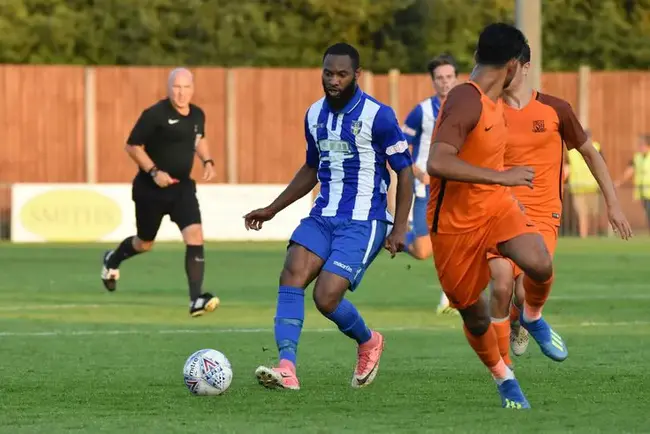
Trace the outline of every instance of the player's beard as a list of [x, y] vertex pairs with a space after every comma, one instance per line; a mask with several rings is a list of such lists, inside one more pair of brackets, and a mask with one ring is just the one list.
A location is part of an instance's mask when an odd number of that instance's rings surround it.
[[335, 109], [340, 109], [344, 107], [351, 100], [355, 93], [357, 88], [357, 82], [356, 78], [353, 78], [349, 85], [342, 89], [337, 96], [330, 96], [327, 90], [325, 82], [323, 80], [323, 87], [325, 95], [328, 105]]

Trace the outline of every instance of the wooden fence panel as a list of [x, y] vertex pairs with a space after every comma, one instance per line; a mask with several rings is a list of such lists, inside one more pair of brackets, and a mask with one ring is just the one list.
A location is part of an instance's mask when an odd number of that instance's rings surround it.
[[264, 69], [242, 68], [236, 70], [237, 140], [239, 183], [285, 183], [289, 181], [297, 169], [305, 162], [304, 116], [309, 106], [323, 96], [323, 92], [319, 70], [283, 69]]
[[83, 68], [64, 66], [33, 66], [1, 65], [0, 70], [0, 129], [2, 130], [0, 162], [0, 182], [78, 182], [84, 180], [83, 117]]

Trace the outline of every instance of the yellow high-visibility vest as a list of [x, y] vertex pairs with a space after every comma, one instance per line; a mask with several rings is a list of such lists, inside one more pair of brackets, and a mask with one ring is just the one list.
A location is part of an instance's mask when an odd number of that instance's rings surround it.
[[634, 170], [634, 198], [638, 200], [641, 199], [650, 200], [650, 153], [642, 153], [638, 152], [634, 154], [633, 162]]
[[[568, 152], [570, 170], [569, 177], [569, 185], [572, 193], [582, 194], [591, 193], [596, 193], [599, 189], [597, 181], [591, 173], [583, 157], [578, 150], [574, 149]], [[600, 144], [597, 142], [592, 142], [594, 147], [600, 152]]]

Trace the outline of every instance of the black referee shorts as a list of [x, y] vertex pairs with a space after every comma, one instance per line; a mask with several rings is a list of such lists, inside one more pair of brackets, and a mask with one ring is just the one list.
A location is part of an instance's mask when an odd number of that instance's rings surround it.
[[201, 216], [199, 204], [196, 195], [196, 184], [192, 179], [164, 188], [160, 188], [141, 179], [135, 179], [133, 184], [132, 197], [135, 204], [137, 235], [142, 241], [154, 241], [164, 216], [168, 215], [181, 231], [192, 224], [201, 224]]

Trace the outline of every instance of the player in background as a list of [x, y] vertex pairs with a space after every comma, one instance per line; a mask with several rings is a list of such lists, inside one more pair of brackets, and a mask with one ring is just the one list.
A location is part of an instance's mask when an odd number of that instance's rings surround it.
[[[581, 154], [601, 189], [607, 206], [609, 220], [614, 230], [624, 239], [631, 237], [631, 228], [619, 204], [613, 183], [604, 160], [584, 130], [569, 103], [559, 98], [533, 90], [528, 80], [531, 52], [527, 43], [519, 59], [520, 67], [512, 81], [503, 93], [505, 116], [508, 127], [508, 141], [505, 154], [505, 167], [530, 166], [536, 171], [532, 189], [525, 186], [512, 187], [512, 193], [525, 208], [527, 216], [534, 222], [542, 236], [549, 252], [553, 257], [556, 247], [562, 211], [564, 143], [569, 150], [574, 149]], [[524, 297], [523, 276], [520, 269], [513, 267], [511, 261], [497, 255], [490, 255], [491, 284], [492, 294], [490, 307], [493, 325], [497, 333], [502, 357], [509, 364], [509, 338], [514, 354], [518, 356], [524, 353], [528, 344], [528, 331], [518, 323]], [[516, 296], [510, 313], [513, 286], [513, 277], [516, 278]]]
[[[471, 346], [495, 379], [503, 408], [521, 409], [530, 407], [512, 371], [501, 357], [496, 332], [491, 322], [488, 301], [482, 294], [490, 279], [487, 253], [496, 253], [511, 259], [524, 271], [525, 302], [521, 322], [542, 347], [556, 349], [550, 355], [559, 362], [568, 356], [565, 344], [542, 317], [543, 300], [548, 292], [553, 271], [551, 257], [540, 234], [516, 201], [507, 186], [532, 186], [534, 171], [531, 167], [519, 166], [504, 170], [504, 158], [508, 134], [501, 95], [521, 67], [519, 60], [527, 42], [521, 31], [506, 23], [495, 23], [484, 28], [479, 37], [475, 56], [476, 64], [468, 83], [457, 85], [449, 94], [442, 108], [433, 137], [427, 167], [431, 180], [431, 192], [427, 215], [432, 227], [431, 240], [438, 278], [452, 305], [460, 311], [464, 324], [464, 332]], [[553, 346], [557, 341], [559, 348]]]
[[[358, 345], [358, 355], [351, 386], [357, 388], [369, 385], [377, 374], [385, 337], [368, 327], [354, 305], [344, 298], [347, 291], [356, 289], [368, 267], [384, 246], [393, 256], [404, 247], [412, 196], [413, 182], [412, 161], [407, 144], [393, 110], [363, 92], [357, 84], [360, 73], [358, 50], [348, 44], [339, 43], [327, 48], [323, 59], [322, 80], [325, 96], [310, 106], [305, 116], [306, 160], [284, 192], [267, 207], [250, 212], [245, 217], [246, 228], [256, 230], [282, 210], [311, 191], [320, 181], [320, 192], [308, 217], [304, 218], [291, 236], [284, 266], [280, 276], [275, 323], [275, 338], [279, 354], [278, 367], [258, 367], [255, 374], [261, 384], [270, 388], [300, 389], [296, 371], [297, 349], [304, 318], [304, 295], [306, 287], [316, 279], [313, 296], [317, 309]], [[393, 218], [387, 210], [387, 194], [390, 178], [386, 165], [386, 160], [398, 174], [398, 179], [394, 227]]]
[[[429, 236], [430, 229], [427, 223], [426, 211], [429, 193], [429, 176], [426, 170], [426, 166], [432, 135], [441, 105], [449, 92], [457, 83], [458, 72], [455, 60], [451, 55], [441, 54], [430, 61], [427, 66], [432, 80], [436, 95], [428, 98], [419, 103], [408, 115], [402, 129], [411, 149], [412, 156], [414, 161], [413, 168], [415, 178], [414, 185], [414, 201], [412, 210], [413, 218], [412, 230], [407, 233], [405, 251], [416, 259], [421, 260], [429, 258], [432, 254]], [[441, 297], [437, 309], [438, 314], [458, 313], [455, 309], [450, 308], [449, 301], [442, 290]]]

